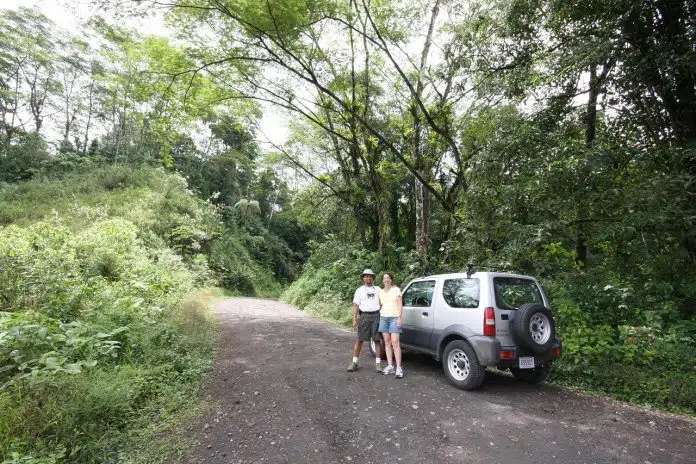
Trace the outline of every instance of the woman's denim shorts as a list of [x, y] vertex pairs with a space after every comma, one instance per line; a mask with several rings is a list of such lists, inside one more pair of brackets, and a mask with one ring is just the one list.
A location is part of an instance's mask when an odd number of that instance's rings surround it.
[[397, 326], [397, 317], [386, 317], [382, 316], [380, 319], [380, 322], [378, 331], [384, 333], [401, 333], [402, 329]]

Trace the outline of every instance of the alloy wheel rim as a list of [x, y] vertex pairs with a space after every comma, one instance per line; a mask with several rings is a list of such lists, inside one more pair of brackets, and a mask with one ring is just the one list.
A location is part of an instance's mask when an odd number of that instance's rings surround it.
[[450, 374], [458, 381], [462, 381], [466, 379], [470, 372], [470, 365], [468, 357], [465, 352], [459, 349], [453, 349], [448, 356], [448, 365]]
[[551, 336], [551, 326], [549, 318], [545, 314], [539, 313], [535, 313], [530, 320], [529, 327], [531, 336], [535, 343], [542, 345], [548, 342]]

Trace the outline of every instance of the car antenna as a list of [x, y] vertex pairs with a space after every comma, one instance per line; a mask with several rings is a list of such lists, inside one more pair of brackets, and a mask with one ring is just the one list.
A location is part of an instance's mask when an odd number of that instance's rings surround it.
[[466, 270], [467, 278], [470, 278], [473, 270], [474, 265], [472, 263], [468, 263], [466, 267]]

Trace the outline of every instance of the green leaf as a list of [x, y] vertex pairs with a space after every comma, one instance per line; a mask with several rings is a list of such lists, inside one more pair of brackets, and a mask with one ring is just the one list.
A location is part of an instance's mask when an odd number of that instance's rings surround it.
[[81, 362], [76, 362], [78, 363], [74, 363], [66, 364], [64, 367], [64, 371], [69, 374], [77, 374], [82, 372]]
[[42, 361], [46, 368], [50, 370], [60, 370], [62, 365], [68, 360], [64, 357], [45, 357]]

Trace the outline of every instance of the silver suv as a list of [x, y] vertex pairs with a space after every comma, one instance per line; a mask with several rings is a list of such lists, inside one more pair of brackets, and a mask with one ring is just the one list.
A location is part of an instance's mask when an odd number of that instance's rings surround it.
[[555, 325], [548, 300], [536, 279], [528, 276], [495, 272], [477, 272], [473, 274], [461, 273], [428, 276], [412, 280], [403, 288], [403, 331], [400, 344], [405, 349], [429, 354], [442, 362], [445, 373], [450, 382], [459, 388], [468, 390], [480, 387], [487, 366], [510, 370], [516, 378], [531, 383], [538, 383], [547, 377], [551, 363], [560, 357], [562, 348], [561, 341], [555, 337]]

